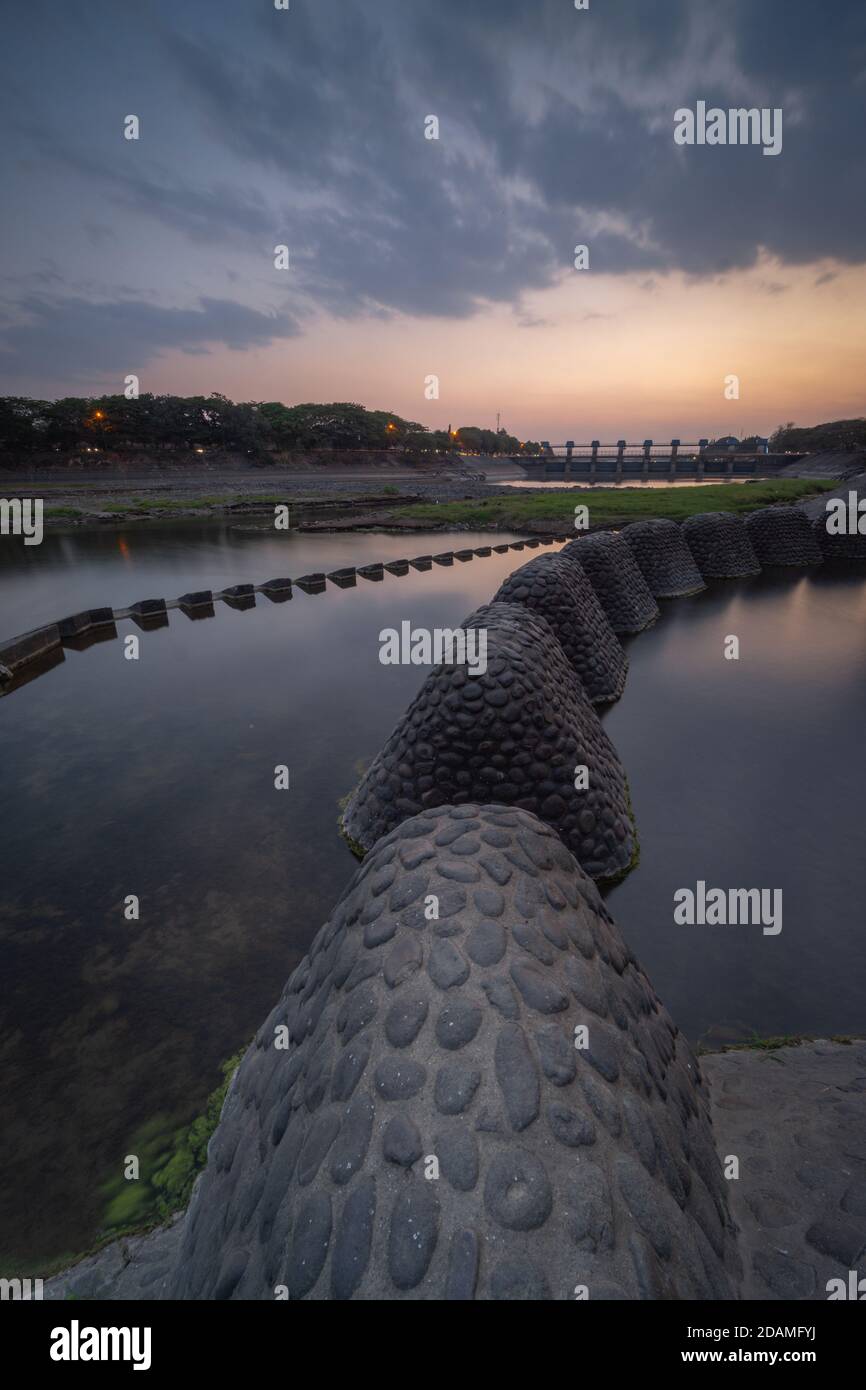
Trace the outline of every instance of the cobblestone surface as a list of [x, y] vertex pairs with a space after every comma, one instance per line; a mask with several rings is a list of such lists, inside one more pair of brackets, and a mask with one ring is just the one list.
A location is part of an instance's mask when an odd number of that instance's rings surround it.
[[[426, 813], [403, 824], [371, 853], [262, 1028], [233, 1081], [188, 1213], [177, 1269], [165, 1292], [179, 1298], [271, 1299], [282, 1285], [294, 1299], [571, 1299], [580, 1285], [594, 1298], [725, 1298], [735, 1293], [738, 1263], [700, 1068], [628, 951], [594, 887], [551, 830], [526, 812], [471, 805]], [[439, 920], [424, 918], [430, 893], [440, 898]], [[586, 1026], [586, 1047], [575, 1048], [575, 1028]], [[280, 1029], [288, 1029], [289, 1049], [275, 1047]]]
[[[828, 1299], [828, 1280], [849, 1281], [849, 1271], [866, 1280], [866, 1041], [846, 1045], [822, 1040], [767, 1052], [759, 1050], [738, 1051], [701, 1058], [710, 1087], [714, 1128], [720, 1156], [735, 1155], [740, 1163], [740, 1178], [728, 1183], [732, 1211], [739, 1227], [744, 1270], [744, 1299]], [[866, 1282], [858, 1296], [866, 1296]]]
[[[866, 1113], [866, 1042], [859, 1040], [850, 1045], [824, 1040], [774, 1051], [742, 1050], [702, 1057], [701, 1068], [709, 1096], [716, 1149], [721, 1163], [731, 1154], [740, 1158], [740, 1178], [727, 1184], [731, 1213], [739, 1227], [738, 1246], [743, 1268], [740, 1296], [746, 1300], [827, 1299], [829, 1280], [842, 1280], [850, 1294], [852, 1269], [858, 1280], [866, 1278]], [[45, 1299], [82, 1298], [153, 1299], [164, 1295], [177, 1259], [182, 1223], [143, 1237], [119, 1241], [46, 1283]], [[400, 1119], [389, 1123], [392, 1150], [407, 1157], [423, 1147], [417, 1127]], [[497, 951], [489, 939], [481, 952]], [[583, 1133], [570, 1123], [564, 1133]]]
[[560, 553], [560, 558], [577, 563], [587, 575], [615, 633], [631, 634], [641, 632], [659, 617], [659, 609], [629, 546], [621, 534], [609, 532], [599, 532], [571, 542]]
[[745, 516], [745, 525], [759, 563], [763, 566], [809, 566], [822, 564], [823, 556], [808, 519], [800, 507], [780, 505], [757, 510]]
[[624, 687], [627, 670], [627, 659], [588, 577], [581, 567], [555, 554], [536, 557], [509, 575], [494, 597], [494, 602], [522, 604], [548, 621], [568, 659], [580, 677], [589, 698], [594, 703], [606, 703], [618, 699]]
[[[488, 799], [521, 806], [552, 825], [592, 877], [611, 878], [621, 875], [634, 859], [635, 835], [628, 808], [625, 776], [619, 758], [547, 622], [528, 607], [494, 602], [469, 615], [463, 627], [485, 627], [488, 637], [487, 673], [471, 678], [463, 666], [443, 665], [434, 669], [350, 799], [342, 819], [349, 840], [366, 852], [401, 822], [425, 808]], [[588, 788], [575, 790], [575, 768], [588, 768]]]
[[866, 535], [853, 530], [848, 534], [832, 534], [827, 529], [828, 516], [822, 513], [812, 521], [813, 534], [820, 547], [825, 560], [836, 561], [863, 562], [866, 558]]
[[629, 524], [621, 533], [632, 552], [652, 594], [657, 600], [696, 594], [707, 587], [680, 528], [675, 522], [665, 519], [653, 519]]
[[758, 575], [761, 569], [743, 520], [731, 512], [703, 513], [688, 517], [682, 522], [682, 532], [704, 580], [741, 578]]

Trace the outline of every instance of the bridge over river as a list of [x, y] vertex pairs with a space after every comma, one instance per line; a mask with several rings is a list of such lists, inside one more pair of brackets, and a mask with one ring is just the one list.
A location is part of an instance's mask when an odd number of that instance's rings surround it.
[[567, 440], [564, 444], [541, 443], [545, 454], [535, 459], [521, 458], [517, 460], [530, 478], [595, 482], [614, 482], [687, 478], [774, 477], [800, 455], [769, 453], [768, 440], [759, 440], [756, 449], [748, 451], [720, 442], [712, 443], [705, 439], [690, 443], [675, 439], [667, 443], [657, 443], [650, 439], [634, 444], [622, 439], [611, 444], [595, 440], [585, 444]]

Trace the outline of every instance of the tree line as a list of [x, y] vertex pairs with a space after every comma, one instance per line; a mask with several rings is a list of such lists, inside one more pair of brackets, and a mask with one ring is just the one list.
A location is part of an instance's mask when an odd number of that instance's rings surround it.
[[493, 431], [471, 426], [436, 431], [387, 411], [369, 410], [357, 403], [303, 404], [287, 406], [280, 402], [233, 402], [221, 394], [187, 397], [146, 393], [130, 399], [123, 395], [60, 399], [51, 402], [24, 397], [0, 397], [0, 450], [8, 454], [55, 452], [67, 455], [81, 452], [234, 451], [264, 458], [274, 453], [313, 450], [397, 450], [427, 453], [541, 454], [541, 445], [532, 441], [521, 441], [504, 430]]
[[770, 438], [770, 449], [775, 452], [815, 452], [827, 450], [866, 450], [866, 417], [829, 422], [809, 427], [797, 427], [792, 421], [780, 426]]

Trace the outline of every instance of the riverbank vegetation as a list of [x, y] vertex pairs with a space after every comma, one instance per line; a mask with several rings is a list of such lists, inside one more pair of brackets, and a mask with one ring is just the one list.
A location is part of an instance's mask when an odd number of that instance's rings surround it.
[[571, 489], [567, 492], [514, 490], [512, 496], [443, 503], [419, 503], [395, 510], [395, 519], [428, 520], [438, 526], [446, 524], [519, 529], [573, 529], [575, 505], [588, 506], [590, 525], [607, 525], [651, 518], [683, 519], [697, 513], [712, 511], [743, 513], [775, 503], [791, 503], [836, 487], [837, 483], [810, 479], [778, 479], [774, 481], [681, 487]]
[[223, 395], [185, 397], [144, 393], [129, 399], [124, 395], [83, 398], [67, 397], [53, 402], [22, 397], [0, 397], [0, 464], [12, 466], [23, 458], [47, 467], [60, 461], [97, 463], [102, 456], [154, 455], [168, 463], [177, 455], [186, 463], [206, 462], [208, 455], [234, 453], [266, 464], [275, 455], [323, 450], [341, 452], [368, 450], [415, 454], [539, 455], [541, 444], [519, 440], [502, 428], [496, 431], [470, 426], [433, 430], [390, 411], [370, 410], [357, 403], [309, 403], [287, 406], [280, 402], [233, 402]]

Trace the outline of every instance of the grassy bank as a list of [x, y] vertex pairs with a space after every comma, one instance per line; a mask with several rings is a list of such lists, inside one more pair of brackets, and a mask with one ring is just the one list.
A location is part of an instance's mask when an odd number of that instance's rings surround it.
[[425, 520], [438, 525], [453, 523], [476, 527], [531, 528], [573, 530], [574, 506], [582, 504], [588, 507], [591, 526], [653, 518], [681, 519], [700, 512], [723, 511], [743, 513], [778, 502], [792, 503], [834, 488], [838, 483], [808, 479], [781, 479], [772, 481], [686, 487], [582, 489], [567, 493], [533, 492], [515, 489], [513, 496], [435, 504], [423, 503], [395, 509], [394, 516], [399, 519]]

